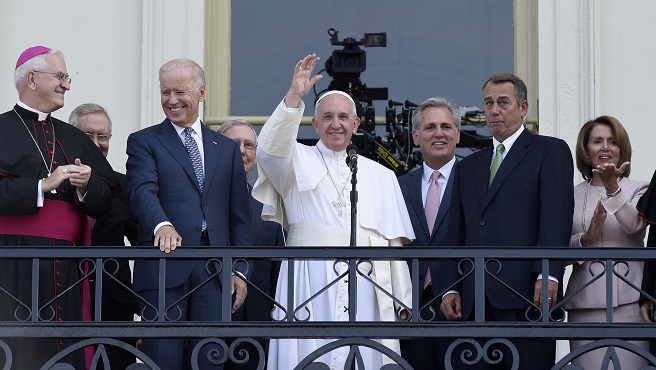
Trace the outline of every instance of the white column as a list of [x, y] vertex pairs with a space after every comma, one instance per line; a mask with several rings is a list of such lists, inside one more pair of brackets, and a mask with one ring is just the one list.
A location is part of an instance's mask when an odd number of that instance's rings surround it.
[[203, 67], [204, 59], [204, 0], [143, 0], [142, 58], [141, 95], [141, 112], [140, 127], [144, 128], [160, 122], [165, 118], [160, 105], [158, 72], [160, 67], [170, 60], [178, 58], [190, 58]]
[[538, 5], [539, 79], [539, 133], [564, 139], [574, 151], [578, 131], [583, 123], [599, 114], [599, 103], [600, 89], [599, 82], [600, 66], [599, 7], [598, 0], [540, 0]]

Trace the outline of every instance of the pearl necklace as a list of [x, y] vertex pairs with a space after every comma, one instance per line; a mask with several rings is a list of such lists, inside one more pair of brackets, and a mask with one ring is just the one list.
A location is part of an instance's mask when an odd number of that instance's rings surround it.
[[[586, 215], [588, 198], [590, 186], [593, 186], [598, 192], [597, 196], [597, 200], [602, 199], [603, 195], [602, 191], [598, 187], [591, 185], [592, 179], [587, 183], [585, 192], [585, 196], [583, 206], [582, 219], [581, 223], [584, 234], [588, 230], [586, 222]], [[604, 225], [602, 225], [598, 238], [602, 239], [601, 240], [601, 245], [603, 248], [603, 229]], [[622, 178], [618, 178], [617, 182], [619, 183]]]
[[[53, 149], [51, 155], [50, 161], [50, 165], [47, 164], [46, 159], [41, 150], [34, 136], [29, 129], [27, 125], [23, 119], [17, 111], [13, 109], [14, 113], [18, 116], [21, 121], [32, 139], [43, 162], [48, 174], [47, 177], [51, 176], [52, 172], [52, 168], [54, 161], [55, 150], [56, 144], [55, 146], [56, 140], [54, 123], [51, 122], [53, 137]], [[56, 189], [52, 189], [49, 193], [55, 194], [57, 193]]]
[[[581, 223], [584, 234], [587, 233], [588, 229], [586, 223], [586, 216], [588, 197], [589, 189], [591, 185], [590, 182], [589, 181], [586, 187], [584, 202], [583, 206], [582, 219]], [[602, 225], [601, 230], [598, 236], [598, 237], [594, 239], [600, 239], [602, 248], [603, 246], [603, 226], [605, 225]], [[602, 193], [595, 186], [598, 192], [598, 200], [602, 198]]]

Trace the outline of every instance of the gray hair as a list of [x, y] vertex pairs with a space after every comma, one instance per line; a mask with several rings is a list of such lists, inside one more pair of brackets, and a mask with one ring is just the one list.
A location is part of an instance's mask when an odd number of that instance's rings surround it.
[[59, 56], [64, 60], [64, 56], [62, 52], [58, 50], [51, 50], [47, 52], [33, 57], [25, 62], [17, 68], [14, 73], [14, 80], [16, 89], [19, 90], [20, 89], [20, 85], [27, 75], [29, 71], [44, 70], [48, 68], [48, 63], [46, 59], [46, 55], [50, 54], [54, 54]]
[[225, 135], [226, 130], [227, 131], [231, 128], [237, 126], [245, 126], [250, 128], [253, 132], [255, 136], [255, 140], [257, 141], [257, 134], [254, 129], [250, 123], [244, 120], [240, 119], [234, 119], [226, 122], [219, 127], [218, 132], [224, 135]]
[[94, 113], [103, 113], [107, 118], [109, 122], [109, 133], [111, 136], [112, 130], [112, 121], [108, 113], [105, 108], [97, 104], [93, 103], [87, 103], [79, 106], [74, 109], [71, 113], [69, 117], [69, 124], [77, 128], [79, 124], [79, 118], [84, 115]]
[[159, 76], [160, 80], [163, 73], [185, 68], [191, 68], [193, 75], [196, 89], [200, 89], [205, 83], [205, 75], [202, 67], [192, 60], [188, 59], [180, 58], [169, 61], [160, 68], [159, 72]]
[[414, 111], [412, 118], [412, 132], [416, 131], [420, 128], [422, 116], [423, 111], [429, 108], [447, 108], [450, 112], [452, 116], [452, 120], [454, 125], [457, 129], [460, 129], [461, 118], [461, 114], [459, 108], [453, 103], [442, 97], [434, 97], [428, 99], [419, 105]]
[[483, 92], [488, 83], [498, 84], [505, 82], [510, 82], [514, 85], [515, 91], [515, 97], [519, 106], [523, 101], [527, 100], [527, 88], [525, 84], [522, 79], [515, 75], [511, 73], [501, 73], [490, 76], [483, 86]]

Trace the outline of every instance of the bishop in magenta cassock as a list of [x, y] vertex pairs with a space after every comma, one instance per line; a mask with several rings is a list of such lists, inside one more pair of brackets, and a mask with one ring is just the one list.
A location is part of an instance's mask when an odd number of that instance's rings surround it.
[[[50, 114], [64, 105], [64, 95], [70, 88], [70, 80], [62, 53], [43, 46], [35, 46], [22, 53], [17, 62], [14, 77], [19, 97], [18, 103], [6, 113], [0, 115], [0, 125], [3, 133], [0, 137], [0, 245], [14, 247], [52, 247], [89, 246], [90, 238], [87, 216], [96, 218], [109, 211], [113, 194], [119, 191], [110, 165], [88, 137], [81, 131], [55, 118]], [[32, 284], [32, 260], [5, 259], [0, 259], [0, 286], [0, 321], [32, 321], [35, 316], [42, 322], [73, 321], [86, 321], [91, 319], [88, 281], [81, 278], [92, 266], [79, 260], [61, 259], [39, 261], [39, 282]], [[11, 350], [13, 369], [37, 369], [78, 339], [68, 340], [64, 338], [4, 338]], [[91, 348], [68, 355], [64, 361], [73, 365], [77, 369], [88, 367], [93, 353]], [[38, 311], [32, 311], [32, 291], [38, 287]], [[0, 352], [0, 363], [6, 360], [7, 354]]]

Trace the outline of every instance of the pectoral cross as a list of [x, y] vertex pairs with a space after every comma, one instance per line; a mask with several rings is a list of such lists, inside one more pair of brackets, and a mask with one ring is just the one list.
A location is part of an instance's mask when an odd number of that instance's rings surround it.
[[343, 213], [342, 209], [346, 207], [347, 205], [343, 198], [340, 195], [337, 200], [338, 201], [335, 201], [331, 202], [337, 213], [339, 217], [342, 217]]
[[[57, 193], [56, 189], [53, 189], [49, 192], [52, 194], [57, 194]], [[48, 173], [47, 177], [50, 177], [51, 175], [51, 173]]]

